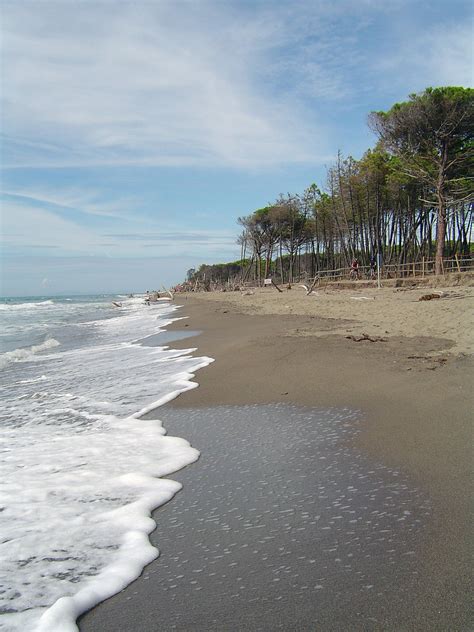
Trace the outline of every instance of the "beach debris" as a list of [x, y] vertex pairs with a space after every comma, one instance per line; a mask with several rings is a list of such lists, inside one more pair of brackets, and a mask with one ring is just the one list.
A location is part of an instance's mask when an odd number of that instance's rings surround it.
[[406, 359], [417, 359], [430, 361], [439, 363], [440, 364], [444, 364], [447, 362], [447, 358], [443, 357], [435, 358], [428, 356], [411, 355], [406, 357], [408, 358]]
[[165, 294], [169, 294], [168, 295], [172, 301], [174, 298], [174, 296], [169, 289], [168, 289], [163, 285], [161, 286]]
[[431, 294], [424, 295], [419, 298], [418, 301], [424, 301], [431, 300], [439, 298], [446, 299], [463, 299], [468, 298], [464, 295], [459, 293], [449, 292], [438, 291]]
[[304, 288], [306, 292], [306, 295], [310, 295], [312, 294], [315, 287], [319, 280], [319, 276], [317, 276], [313, 281], [313, 282], [310, 287], [304, 284], [300, 284], [299, 288], [300, 287]]
[[443, 296], [444, 292], [433, 292], [435, 293], [426, 294], [419, 297], [418, 301], [427, 301], [435, 299], [439, 299]]
[[115, 307], [120, 308], [122, 307], [122, 304], [118, 302], [112, 301], [112, 303]]
[[357, 297], [351, 296], [350, 298], [354, 300], [375, 300], [375, 297], [369, 297], [363, 296]]
[[375, 342], [387, 342], [387, 339], [383, 338], [379, 336], [369, 336], [368, 334], [364, 333], [363, 332], [362, 336], [356, 336], [352, 335], [346, 336], [346, 339], [348, 339], [352, 340], [356, 342], [366, 341]]
[[156, 290], [152, 291], [147, 291], [145, 297], [145, 304], [150, 305], [150, 303], [163, 302], [170, 301], [174, 299], [174, 295], [162, 285], [164, 291], [160, 292]]
[[425, 366], [424, 369], [433, 371], [445, 365], [448, 361], [448, 359], [444, 357], [435, 357], [416, 355], [412, 355], [407, 357], [407, 359], [416, 360], [422, 360], [424, 364], [426, 362], [435, 363], [430, 366]]

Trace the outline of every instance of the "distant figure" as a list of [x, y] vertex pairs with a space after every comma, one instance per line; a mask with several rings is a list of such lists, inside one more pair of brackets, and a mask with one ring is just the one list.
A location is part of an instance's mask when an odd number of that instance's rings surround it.
[[373, 254], [370, 259], [370, 277], [371, 279], [375, 279], [376, 275], [376, 258]]
[[145, 301], [146, 305], [150, 306], [150, 297], [148, 289], [146, 292]]
[[354, 279], [359, 279], [359, 264], [358, 259], [354, 258], [351, 265], [350, 276], [351, 279], [356, 278]]

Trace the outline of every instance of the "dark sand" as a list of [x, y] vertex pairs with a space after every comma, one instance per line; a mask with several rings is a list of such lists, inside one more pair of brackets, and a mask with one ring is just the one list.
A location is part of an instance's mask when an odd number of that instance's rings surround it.
[[[223, 630], [473, 630], [469, 606], [471, 579], [469, 552], [470, 539], [472, 362], [468, 357], [444, 355], [445, 363], [407, 357], [426, 356], [449, 346], [445, 340], [428, 338], [390, 338], [384, 343], [356, 342], [331, 334], [332, 322], [308, 316], [249, 316], [236, 313], [229, 305], [192, 297], [184, 301], [189, 323], [181, 319], [170, 328], [183, 330], [187, 326], [204, 331], [198, 338], [173, 343], [172, 347], [198, 346], [200, 354], [213, 356], [217, 361], [197, 374], [200, 386], [155, 412], [172, 434], [185, 437], [201, 452], [201, 460], [172, 477], [183, 482], [184, 491], [154, 514], [159, 526], [151, 538], [162, 554], [136, 582], [80, 619], [82, 631]], [[279, 402], [314, 408], [342, 407], [361, 410], [360, 420], [321, 444], [321, 432], [313, 433], [317, 413], [299, 408], [276, 415], [269, 408], [245, 409], [246, 404], [273, 404]], [[297, 328], [329, 331], [327, 337], [297, 336]]]

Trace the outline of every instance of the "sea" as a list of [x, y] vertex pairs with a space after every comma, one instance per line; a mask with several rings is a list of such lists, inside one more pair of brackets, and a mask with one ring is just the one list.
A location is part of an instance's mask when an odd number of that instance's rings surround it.
[[90, 296], [0, 298], [0, 439], [2, 456], [0, 462], [0, 630], [12, 632], [66, 632], [77, 630], [77, 616], [130, 584], [159, 553], [147, 537], [156, 526], [150, 512], [173, 497], [182, 485], [165, 477], [198, 459], [200, 453], [184, 439], [168, 436], [160, 421], [143, 418], [146, 413], [198, 384], [192, 380], [196, 371], [212, 362], [212, 358], [194, 356], [196, 349], [175, 350], [167, 344], [166, 327], [181, 316], [176, 306], [168, 300], [146, 305], [143, 296], [104, 295]]

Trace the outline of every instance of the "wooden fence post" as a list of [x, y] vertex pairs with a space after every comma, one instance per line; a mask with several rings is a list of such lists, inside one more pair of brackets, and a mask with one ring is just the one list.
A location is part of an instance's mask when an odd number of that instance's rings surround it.
[[456, 252], [455, 257], [458, 270], [459, 274], [461, 271], [459, 260], [458, 254]]

